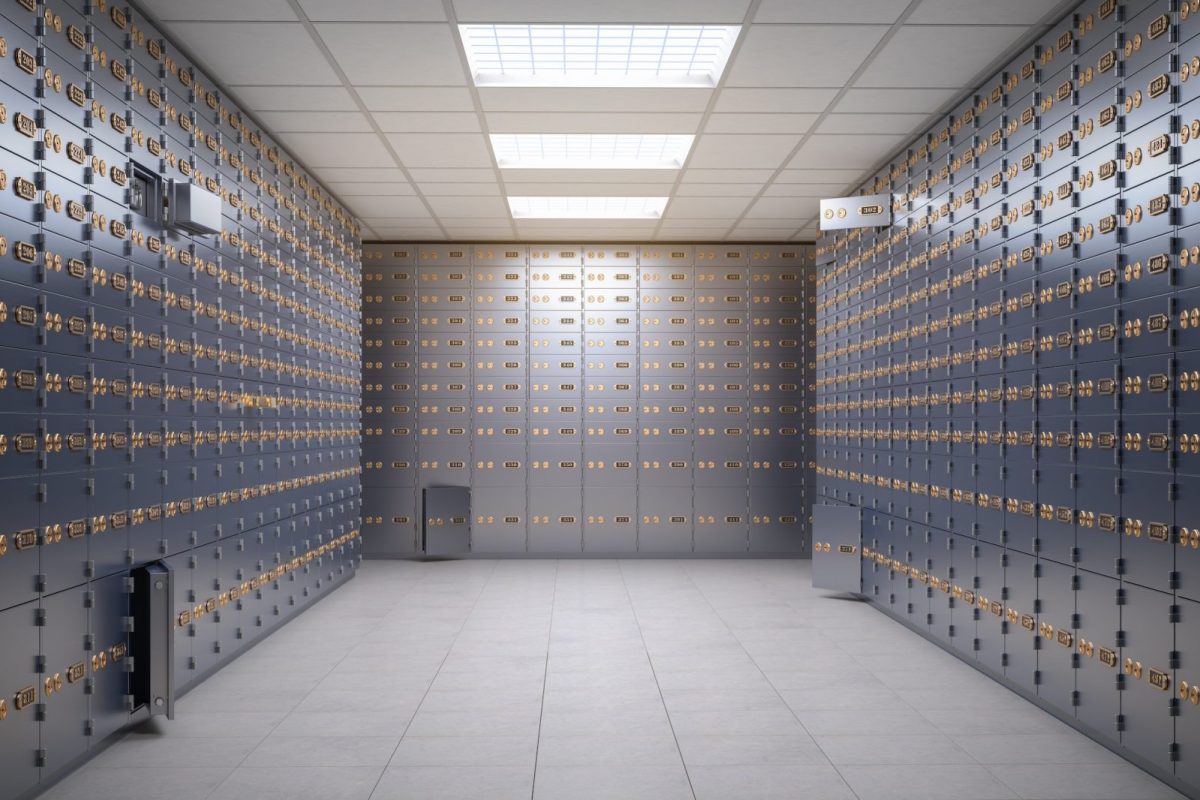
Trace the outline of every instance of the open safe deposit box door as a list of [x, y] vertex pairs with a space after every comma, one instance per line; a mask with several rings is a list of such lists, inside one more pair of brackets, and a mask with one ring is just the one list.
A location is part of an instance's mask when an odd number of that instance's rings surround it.
[[853, 593], [862, 593], [861, 556], [861, 511], [858, 507], [842, 505], [814, 505], [812, 523], [813, 550], [812, 559], [812, 584], [816, 588]]

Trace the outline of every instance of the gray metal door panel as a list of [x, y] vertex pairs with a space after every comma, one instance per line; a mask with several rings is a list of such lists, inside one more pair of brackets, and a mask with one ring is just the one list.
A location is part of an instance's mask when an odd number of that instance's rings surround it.
[[1002, 548], [983, 541], [976, 544], [976, 569], [977, 575], [976, 598], [977, 617], [976, 636], [978, 644], [977, 657], [981, 664], [995, 674], [1004, 674], [1005, 634], [1006, 627], [1004, 590], [1005, 584], [1004, 552]]
[[[83, 755], [87, 748], [88, 696], [85, 692], [88, 654], [85, 650], [88, 629], [87, 588], [83, 586], [42, 597], [43, 624], [40, 650], [44, 667], [40, 675], [40, 701], [45, 709], [42, 724], [42, 748], [46, 753], [45, 767], [58, 770]], [[108, 652], [101, 657], [107, 662]], [[120, 670], [122, 665], [118, 664], [113, 667]]]
[[694, 552], [738, 553], [747, 551], [749, 533], [748, 494], [746, 486], [726, 486], [711, 486], [698, 493], [693, 501], [695, 525], [694, 542]]
[[1177, 672], [1178, 684], [1171, 687], [1179, 702], [1179, 714], [1175, 719], [1175, 737], [1179, 758], [1175, 766], [1177, 776], [1190, 785], [1194, 786], [1200, 783], [1200, 764], [1195, 763], [1200, 751], [1200, 687], [1198, 681], [1200, 674], [1200, 603], [1185, 599], [1179, 599], [1179, 616], [1176, 628], [1176, 647], [1179, 652], [1179, 662]]
[[693, 548], [693, 529], [692, 524], [693, 502], [691, 487], [667, 486], [643, 487], [639, 491], [638, 505], [639, 519], [638, 551], [649, 553], [691, 553]]
[[37, 717], [36, 703], [44, 701], [42, 678], [36, 671], [37, 656], [41, 650], [39, 632], [36, 622], [40, 605], [35, 601], [0, 611], [0, 630], [4, 631], [6, 646], [0, 650], [0, 662], [3, 666], [3, 672], [11, 682], [13, 694], [5, 698], [8, 714], [4, 725], [0, 730], [0, 765], [5, 776], [5, 789], [14, 793], [28, 791], [38, 782], [40, 774], [36, 759], [39, 742], [40, 724]]
[[1076, 603], [1079, 626], [1075, 633], [1077, 656], [1076, 685], [1078, 694], [1077, 719], [1112, 742], [1120, 741], [1118, 722], [1121, 695], [1117, 690], [1121, 670], [1119, 642], [1121, 623], [1121, 607], [1118, 603], [1119, 580], [1089, 573], [1081, 570], [1077, 575], [1078, 586]]
[[589, 553], [628, 553], [636, 551], [637, 541], [637, 492], [632, 483], [628, 486], [589, 486], [585, 488], [583, 499], [583, 550]]
[[580, 552], [582, 548], [582, 497], [578, 491], [566, 491], [557, 488], [537, 486], [529, 489], [529, 548], [537, 552], [563, 553]]
[[1122, 673], [1121, 712], [1123, 722], [1122, 745], [1165, 771], [1171, 769], [1170, 747], [1174, 739], [1174, 720], [1172, 713], [1174, 674], [1172, 655], [1177, 646], [1174, 621], [1175, 603], [1172, 595], [1127, 583], [1122, 586], [1121, 626], [1124, 636], [1121, 667]]
[[515, 492], [510, 488], [481, 488], [473, 491], [471, 496], [472, 512], [472, 553], [521, 553], [526, 551], [526, 515], [528, 508], [525, 491]]
[[1039, 564], [1038, 595], [1039, 601], [1038, 678], [1037, 693], [1065, 714], [1073, 714], [1073, 698], [1076, 687], [1074, 662], [1076, 653], [1075, 631], [1076, 595], [1074, 584], [1076, 571], [1073, 567], [1042, 560]]
[[[88, 612], [88, 633], [93, 647], [84, 657], [86, 671], [94, 683], [87, 715], [91, 723], [91, 743], [100, 742], [129, 722], [130, 716], [124, 702], [124, 695], [128, 694], [128, 674], [117, 656], [127, 650], [128, 638], [123, 619], [129, 615], [129, 596], [125, 590], [126, 575], [116, 575], [90, 583], [92, 602]], [[103, 667], [99, 657], [102, 652], [105, 656]]]

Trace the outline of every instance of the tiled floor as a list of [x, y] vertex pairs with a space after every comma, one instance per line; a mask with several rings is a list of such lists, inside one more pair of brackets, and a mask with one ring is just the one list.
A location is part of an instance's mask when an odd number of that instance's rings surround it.
[[548, 561], [366, 562], [359, 576], [180, 701], [177, 718], [133, 732], [43, 797], [88, 800], [232, 800], [237, 797], [296, 800], [649, 799], [744, 800], [794, 798], [875, 800], [989, 798], [1154, 800], [1181, 796], [862, 603], [810, 590], [807, 561]]

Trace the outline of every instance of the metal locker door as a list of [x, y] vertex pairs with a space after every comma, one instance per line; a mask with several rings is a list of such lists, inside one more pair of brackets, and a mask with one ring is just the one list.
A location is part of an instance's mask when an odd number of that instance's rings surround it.
[[979, 611], [976, 625], [977, 655], [980, 665], [996, 677], [1004, 674], [1006, 620], [1004, 598], [1005, 584], [1005, 554], [1003, 548], [984, 542], [979, 542], [975, 545], [977, 578], [976, 583], [976, 607]]
[[1172, 665], [1177, 645], [1174, 622], [1178, 613], [1173, 595], [1123, 582], [1121, 589], [1121, 630], [1123, 634], [1121, 657], [1121, 693], [1122, 745], [1166, 772], [1172, 770], [1171, 745], [1174, 740], [1173, 694], [1174, 672]]
[[1119, 742], [1121, 736], [1119, 728], [1120, 700], [1118, 685], [1121, 675], [1119, 642], [1121, 623], [1121, 607], [1118, 603], [1119, 580], [1091, 573], [1080, 569], [1076, 575], [1078, 627], [1075, 633], [1077, 654], [1076, 687], [1077, 694], [1076, 717], [1083, 724], [1110, 742]]
[[1178, 700], [1179, 714], [1175, 719], [1175, 742], [1178, 749], [1178, 759], [1175, 765], [1176, 776], [1191, 786], [1200, 786], [1200, 602], [1180, 598], [1176, 645], [1179, 652], [1178, 685], [1172, 687]]
[[973, 660], [974, 656], [977, 623], [979, 611], [976, 605], [976, 594], [977, 556], [975, 544], [970, 538], [954, 534], [950, 540], [951, 560], [954, 576], [952, 589], [951, 616], [952, 635], [951, 644], [965, 656], [969, 653], [969, 658]]
[[[39, 677], [42, 749], [45, 753], [44, 767], [57, 772], [83, 755], [88, 747], [88, 696], [85, 691], [89, 671], [87, 660], [92, 653], [86, 653], [88, 634], [88, 591], [86, 585], [42, 597], [41, 666]], [[96, 660], [91, 665], [93, 669], [107, 669], [109, 653], [105, 650], [94, 653]], [[111, 667], [120, 671], [122, 665], [116, 664]]]
[[581, 513], [582, 497], [578, 489], [570, 490], [554, 487], [535, 486], [529, 488], [529, 548], [531, 552], [566, 553], [580, 552], [583, 546]]
[[667, 486], [643, 486], [639, 490], [638, 506], [639, 524], [638, 551], [653, 553], [691, 553], [693, 548], [693, 493], [691, 487]]
[[928, 552], [927, 569], [929, 580], [929, 601], [927, 613], [928, 632], [941, 642], [949, 644], [954, 636], [953, 618], [954, 614], [952, 589], [955, 584], [955, 555], [953, 551], [954, 537], [948, 532], [931, 528], [928, 532]]
[[583, 551], [590, 553], [635, 553], [637, 549], [637, 489], [632, 486], [587, 486], [583, 495]]
[[695, 523], [694, 538], [694, 552], [707, 552], [733, 554], [746, 552], [748, 547], [748, 505], [747, 487], [743, 486], [706, 487], [696, 492], [693, 502]]
[[813, 587], [823, 589], [855, 593], [862, 593], [862, 511], [856, 507], [841, 505], [814, 505], [812, 509], [813, 561], [812, 565]]
[[1075, 620], [1076, 608], [1075, 571], [1073, 567], [1043, 560], [1038, 563], [1041, 571], [1038, 580], [1039, 607], [1038, 672], [1037, 692], [1039, 696], [1051, 703], [1063, 713], [1072, 714], [1075, 689]]
[[0, 611], [0, 629], [3, 633], [5, 645], [0, 651], [0, 671], [10, 682], [12, 693], [0, 698], [0, 706], [6, 710], [6, 718], [0, 728], [0, 771], [4, 776], [4, 789], [14, 795], [29, 791], [36, 785], [40, 776], [37, 760], [40, 727], [36, 705], [43, 700], [41, 678], [36, 671], [37, 657], [40, 651], [39, 629], [36, 624], [40, 606], [38, 600]]
[[[88, 634], [92, 648], [86, 655], [88, 675], [93, 682], [88, 713], [91, 743], [100, 742], [129, 722], [130, 715], [123, 698], [129, 692], [128, 675], [116, 655], [127, 652], [128, 642], [124, 621], [129, 615], [129, 596], [126, 590], [126, 575], [118, 574], [90, 583], [91, 604], [88, 610]], [[106, 654], [104, 667], [100, 666], [100, 653]]]
[[439, 486], [424, 488], [422, 512], [423, 548], [427, 555], [442, 555], [466, 553], [470, 551], [470, 513], [471, 507], [470, 488], [463, 486]]
[[478, 488], [471, 491], [471, 504], [473, 517], [471, 551], [475, 553], [526, 553], [526, 527], [527, 499], [525, 490], [514, 491], [509, 487], [495, 488]]

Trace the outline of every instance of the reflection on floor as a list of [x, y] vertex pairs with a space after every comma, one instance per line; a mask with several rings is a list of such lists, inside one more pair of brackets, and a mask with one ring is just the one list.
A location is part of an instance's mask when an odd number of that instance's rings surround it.
[[43, 797], [88, 800], [185, 800], [255, 798], [298, 800], [473, 800], [608, 798], [623, 800], [802, 798], [820, 799], [1063, 798], [1154, 800], [1181, 796], [868, 606], [809, 589], [809, 562], [793, 561], [511, 561], [366, 562], [358, 577], [180, 701], [177, 719], [133, 732]]

